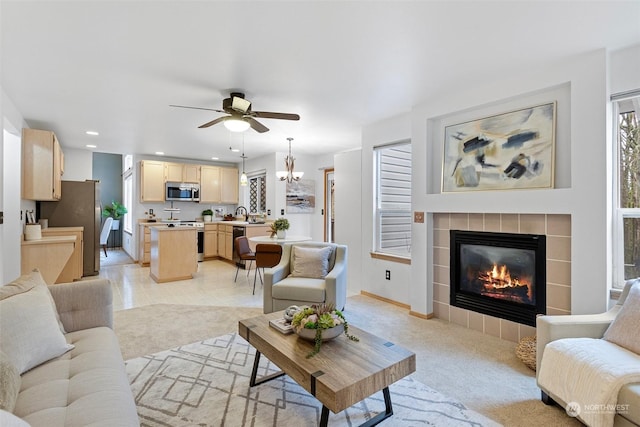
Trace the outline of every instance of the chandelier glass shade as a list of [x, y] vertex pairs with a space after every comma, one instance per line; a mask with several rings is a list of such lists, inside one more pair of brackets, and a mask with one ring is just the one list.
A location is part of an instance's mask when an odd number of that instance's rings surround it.
[[285, 158], [285, 163], [286, 171], [277, 171], [276, 174], [277, 178], [281, 181], [285, 181], [289, 183], [300, 180], [304, 174], [304, 172], [294, 172], [294, 165], [295, 159], [291, 153], [291, 141], [294, 139], [290, 137], [287, 139], [289, 143], [289, 150], [288, 154]]
[[230, 117], [225, 119], [223, 123], [228, 130], [232, 132], [243, 132], [247, 130], [250, 126], [249, 122], [243, 119], [239, 119], [234, 117]]
[[242, 150], [242, 173], [240, 177], [240, 185], [243, 186], [247, 186], [248, 184], [248, 178], [245, 172], [245, 159], [246, 157], [244, 151], [244, 137], [243, 135]]

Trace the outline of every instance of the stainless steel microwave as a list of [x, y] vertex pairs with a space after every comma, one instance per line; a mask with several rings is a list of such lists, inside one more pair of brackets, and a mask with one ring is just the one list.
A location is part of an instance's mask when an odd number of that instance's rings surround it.
[[166, 184], [165, 201], [187, 201], [198, 202], [200, 199], [200, 185], [195, 183], [189, 183], [167, 182]]

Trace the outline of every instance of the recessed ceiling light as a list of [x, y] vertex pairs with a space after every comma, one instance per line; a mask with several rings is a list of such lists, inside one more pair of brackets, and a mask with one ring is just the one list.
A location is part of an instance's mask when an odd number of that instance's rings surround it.
[[97, 146], [92, 144], [87, 144], [86, 147], [89, 148], [97, 148]]
[[159, 151], [155, 152], [156, 155], [163, 155], [166, 153]]
[[231, 151], [234, 152], [238, 152], [241, 150], [232, 148]]
[[213, 157], [210, 159], [215, 160], [219, 160], [219, 158], [217, 157]]
[[97, 136], [99, 135], [99, 132], [95, 131], [86, 131], [87, 136], [88, 135]]

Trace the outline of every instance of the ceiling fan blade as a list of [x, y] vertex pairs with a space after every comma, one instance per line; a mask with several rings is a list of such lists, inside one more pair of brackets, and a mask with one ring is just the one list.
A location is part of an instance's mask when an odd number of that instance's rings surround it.
[[275, 119], [294, 120], [299, 120], [300, 118], [299, 114], [285, 113], [270, 112], [256, 111], [251, 111], [251, 115], [255, 117]]
[[228, 118], [228, 116], [224, 116], [215, 119], [211, 121], [199, 126], [198, 128], [206, 128], [216, 124], [222, 122]]
[[202, 110], [219, 112], [222, 113], [226, 112], [225, 111], [217, 109], [204, 108], [200, 107], [185, 106], [177, 105], [168, 105], [171, 107], [183, 108], [192, 109]]
[[268, 128], [260, 123], [254, 119], [250, 117], [246, 117], [245, 120], [249, 122], [251, 128], [260, 133], [263, 133], [269, 131], [269, 128]]

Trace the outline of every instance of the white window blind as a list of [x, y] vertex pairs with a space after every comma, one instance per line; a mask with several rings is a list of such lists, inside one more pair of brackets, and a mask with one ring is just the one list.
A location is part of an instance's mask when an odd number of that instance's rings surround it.
[[376, 172], [376, 190], [375, 251], [405, 256], [410, 255], [411, 241], [411, 146], [410, 141], [375, 148]]

